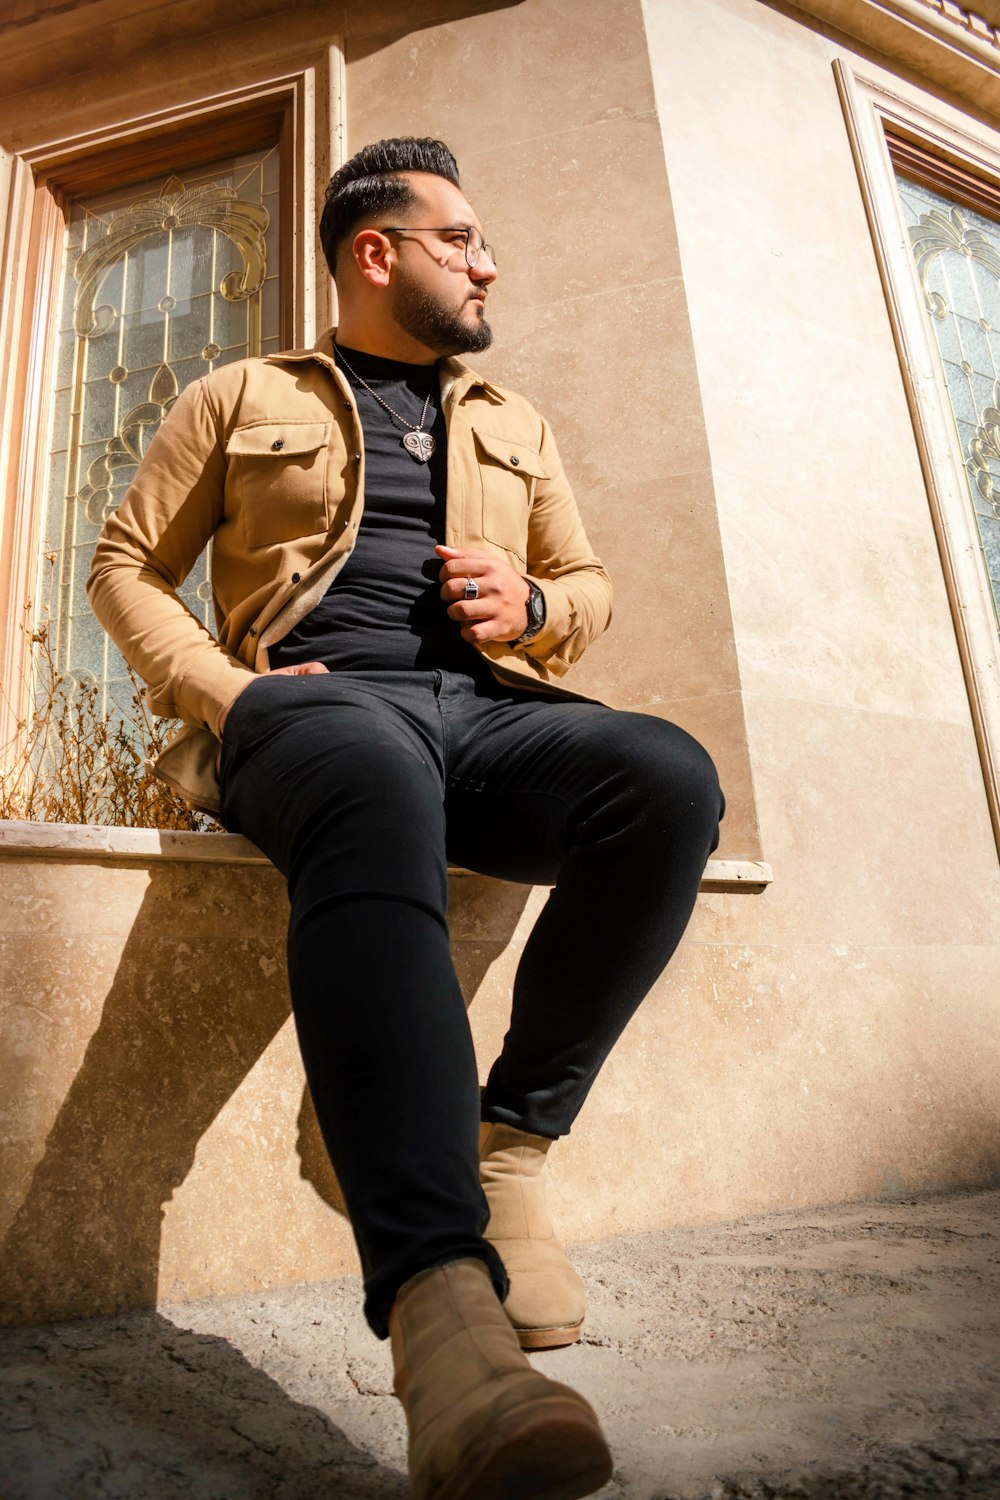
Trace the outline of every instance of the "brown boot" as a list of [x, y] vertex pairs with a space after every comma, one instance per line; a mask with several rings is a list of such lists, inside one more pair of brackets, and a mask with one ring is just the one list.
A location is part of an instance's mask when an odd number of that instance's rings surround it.
[[470, 1258], [431, 1268], [404, 1284], [388, 1317], [395, 1372], [394, 1388], [406, 1412], [409, 1431], [409, 1463], [412, 1500], [576, 1500], [601, 1488], [612, 1475], [612, 1459], [593, 1410], [579, 1393], [536, 1372], [522, 1354], [482, 1260]]
[[503, 1306], [523, 1348], [538, 1350], [566, 1345], [578, 1341], [585, 1312], [584, 1284], [567, 1259], [554, 1233], [546, 1199], [543, 1171], [551, 1140], [506, 1125], [483, 1122], [480, 1128], [480, 1180], [490, 1208], [490, 1220], [485, 1235], [501, 1256], [510, 1281], [510, 1292]]

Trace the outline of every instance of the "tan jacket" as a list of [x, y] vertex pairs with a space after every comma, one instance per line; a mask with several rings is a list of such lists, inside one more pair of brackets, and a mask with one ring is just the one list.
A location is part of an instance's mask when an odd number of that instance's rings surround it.
[[[268, 649], [317, 605], [353, 550], [364, 506], [364, 443], [352, 389], [334, 362], [332, 329], [310, 350], [296, 350], [227, 365], [184, 389], [152, 442], [119, 509], [108, 518], [96, 548], [87, 590], [94, 613], [143, 680], [153, 713], [183, 719], [185, 726], [158, 759], [156, 772], [195, 806], [218, 809], [219, 718], [256, 674], [269, 670]], [[553, 684], [609, 624], [611, 582], [587, 539], [549, 428], [527, 401], [476, 376], [457, 358], [439, 365], [449, 445], [445, 543], [495, 553], [542, 588], [547, 622], [532, 642], [516, 650], [496, 641], [480, 648], [501, 680], [560, 692]], [[176, 593], [210, 539], [217, 638], [191, 613]]]

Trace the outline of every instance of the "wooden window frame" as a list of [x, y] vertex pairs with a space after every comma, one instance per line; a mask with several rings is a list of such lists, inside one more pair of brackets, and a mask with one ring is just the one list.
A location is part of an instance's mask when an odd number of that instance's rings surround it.
[[1000, 219], [1000, 135], [970, 119], [959, 122], [946, 105], [937, 113], [836, 59], [833, 66], [892, 325], [952, 615], [996, 844], [1000, 854], [1000, 655], [993, 595], [971, 502], [965, 465], [942, 375], [938, 350], [927, 317], [895, 178], [896, 170], [976, 210]]
[[0, 401], [5, 427], [0, 453], [0, 495], [3, 505], [0, 539], [0, 751], [10, 743], [28, 703], [30, 641], [22, 628], [35, 586], [41, 523], [48, 400], [68, 201], [115, 187], [187, 170], [230, 155], [278, 144], [280, 167], [280, 336], [283, 347], [314, 342], [317, 315], [329, 317], [328, 282], [317, 274], [314, 160], [314, 77], [311, 69], [233, 90], [99, 131], [66, 138], [0, 161], [0, 212], [7, 197], [6, 230], [0, 286]]

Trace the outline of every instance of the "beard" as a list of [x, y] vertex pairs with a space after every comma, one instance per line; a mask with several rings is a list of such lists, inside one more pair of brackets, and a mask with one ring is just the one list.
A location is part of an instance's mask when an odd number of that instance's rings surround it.
[[492, 343], [492, 331], [484, 316], [478, 317], [475, 323], [469, 324], [457, 310], [405, 278], [400, 278], [396, 284], [393, 312], [400, 327], [413, 338], [440, 356], [483, 351]]

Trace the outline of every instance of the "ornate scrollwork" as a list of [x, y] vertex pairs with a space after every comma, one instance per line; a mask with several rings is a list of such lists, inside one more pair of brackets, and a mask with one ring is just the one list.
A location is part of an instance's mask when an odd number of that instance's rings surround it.
[[995, 474], [993, 465], [1000, 466], [1000, 381], [995, 381], [992, 396], [993, 404], [984, 409], [974, 438], [970, 441], [969, 448], [970, 456], [966, 465], [969, 474], [979, 493], [990, 505], [995, 516], [1000, 520], [1000, 492], [997, 487], [1000, 482], [1000, 474]]
[[148, 400], [133, 407], [125, 413], [114, 436], [108, 440], [105, 451], [89, 466], [86, 483], [78, 492], [77, 501], [85, 506], [88, 520], [100, 526], [113, 508], [112, 486], [115, 470], [138, 465], [153, 433], [162, 422], [178, 395], [178, 385], [173, 371], [165, 364], [160, 364], [151, 381]]
[[113, 265], [144, 239], [174, 229], [198, 224], [219, 231], [232, 241], [241, 255], [243, 272], [230, 272], [220, 282], [219, 291], [227, 301], [243, 301], [262, 287], [266, 265], [265, 235], [271, 216], [263, 205], [238, 198], [235, 189], [214, 182], [189, 189], [175, 176], [171, 176], [157, 197], [137, 201], [112, 219], [106, 235], [80, 256], [73, 271], [78, 284], [74, 308], [74, 328], [80, 338], [98, 337], [113, 327], [118, 311], [106, 303], [95, 307], [96, 296]]
[[940, 320], [947, 316], [950, 309], [940, 293], [929, 290], [927, 283], [930, 267], [938, 255], [948, 251], [958, 253], [979, 263], [1000, 281], [1000, 256], [988, 237], [981, 231], [971, 227], [960, 209], [953, 207], [948, 214], [936, 209], [920, 215], [918, 223], [910, 227], [909, 234], [928, 309], [935, 318]]

